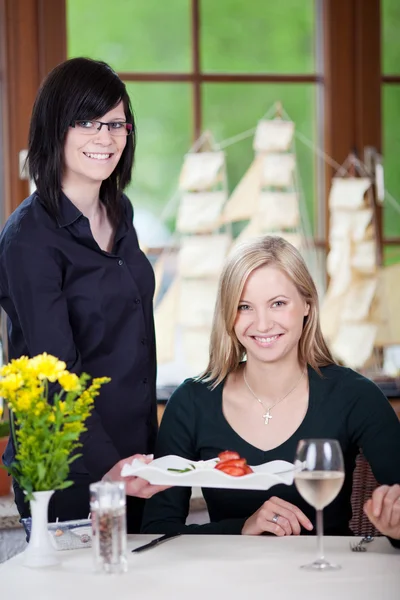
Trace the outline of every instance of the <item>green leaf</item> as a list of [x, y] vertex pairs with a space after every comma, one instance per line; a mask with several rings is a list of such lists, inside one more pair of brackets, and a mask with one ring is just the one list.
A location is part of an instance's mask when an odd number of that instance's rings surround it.
[[44, 462], [38, 462], [37, 465], [37, 470], [39, 481], [41, 481], [45, 478], [46, 474], [46, 469], [43, 463]]
[[69, 480], [66, 480], [59, 484], [56, 489], [63, 490], [61, 489], [65, 489], [73, 485], [74, 482]]
[[62, 439], [64, 441], [73, 441], [78, 439], [79, 437], [79, 433], [75, 432], [64, 432], [60, 433], [60, 439]]
[[78, 458], [81, 458], [79, 457], [83, 456], [81, 452], [80, 454], [76, 454], [70, 457], [69, 458], [67, 462], [67, 464], [70, 464]]
[[192, 468], [178, 469], [172, 468], [168, 468], [167, 470], [172, 472], [183, 473], [192, 471]]

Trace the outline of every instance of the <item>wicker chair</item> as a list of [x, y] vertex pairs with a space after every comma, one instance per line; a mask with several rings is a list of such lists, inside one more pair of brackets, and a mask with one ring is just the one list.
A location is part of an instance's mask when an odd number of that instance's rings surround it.
[[370, 498], [374, 490], [378, 485], [368, 462], [361, 450], [356, 460], [356, 467], [353, 476], [353, 487], [351, 500], [353, 515], [350, 524], [350, 528], [356, 536], [374, 535], [373, 536], [381, 535], [371, 523], [363, 511], [363, 507], [366, 500]]

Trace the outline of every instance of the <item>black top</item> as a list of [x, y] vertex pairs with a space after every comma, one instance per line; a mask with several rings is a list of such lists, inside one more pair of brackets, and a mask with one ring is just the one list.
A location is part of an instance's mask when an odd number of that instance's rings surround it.
[[[309, 366], [309, 405], [304, 419], [295, 433], [281, 445], [269, 451], [263, 451], [253, 446], [238, 435], [225, 419], [222, 409], [222, 397], [223, 383], [211, 391], [206, 383], [187, 380], [177, 389], [168, 403], [162, 420], [156, 448], [156, 456], [174, 454], [194, 460], [214, 459], [222, 450], [236, 450], [252, 466], [279, 459], [293, 462], [298, 441], [304, 438], [331, 438], [339, 440], [345, 460], [345, 482], [338, 496], [324, 511], [324, 527], [326, 535], [346, 535], [350, 532], [352, 476], [358, 451], [361, 447], [379, 483], [384, 484], [400, 483], [400, 422], [386, 398], [373, 382], [349, 369], [333, 365], [321, 369], [323, 379]], [[175, 531], [190, 533], [212, 533], [239, 534], [246, 520], [271, 496], [277, 496], [299, 507], [315, 525], [315, 510], [302, 499], [295, 486], [277, 485], [266, 491], [203, 489], [211, 524], [185, 526], [191, 492], [190, 488], [175, 487], [154, 496], [146, 503], [142, 529], [145, 533], [161, 533]]]
[[[78, 374], [86, 372], [93, 377], [110, 376], [113, 381], [103, 386], [95, 402], [95, 410], [87, 423], [88, 429], [83, 438], [83, 457], [71, 465], [72, 479], [98, 480], [120, 459], [136, 453], [152, 453], [157, 426], [155, 383], [155, 340], [152, 308], [154, 277], [152, 268], [139, 246], [133, 223], [133, 209], [127, 197], [122, 198], [122, 217], [117, 229], [112, 253], [102, 251], [92, 236], [89, 221], [63, 193], [60, 197], [59, 219], [51, 218], [35, 192], [21, 204], [9, 218], [0, 237], [0, 304], [8, 314], [9, 359], [24, 355], [33, 356], [45, 351], [65, 361], [68, 369]], [[13, 459], [14, 451], [10, 444], [5, 454], [5, 461], [8, 465]]]

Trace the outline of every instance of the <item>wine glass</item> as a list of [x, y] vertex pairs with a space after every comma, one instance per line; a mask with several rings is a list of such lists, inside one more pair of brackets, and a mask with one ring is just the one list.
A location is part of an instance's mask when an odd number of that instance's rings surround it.
[[295, 473], [295, 484], [300, 495], [311, 505], [316, 509], [316, 525], [318, 545], [318, 557], [314, 562], [300, 567], [309, 570], [337, 570], [340, 566], [332, 564], [325, 559], [323, 548], [323, 509], [335, 499], [343, 485], [344, 479], [344, 465], [342, 451], [338, 441], [331, 439], [307, 439], [299, 441], [296, 453], [295, 462], [297, 469]]

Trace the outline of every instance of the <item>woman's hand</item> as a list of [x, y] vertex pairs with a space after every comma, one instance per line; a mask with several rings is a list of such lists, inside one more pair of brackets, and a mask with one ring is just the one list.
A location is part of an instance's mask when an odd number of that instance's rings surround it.
[[294, 505], [277, 497], [271, 497], [250, 517], [246, 521], [242, 530], [242, 535], [259, 535], [266, 532], [279, 536], [292, 535], [299, 535], [301, 531], [301, 525], [310, 531], [314, 527], [304, 513]]
[[147, 464], [153, 460], [153, 455], [146, 455], [136, 454], [121, 460], [104, 475], [102, 479], [104, 481], [124, 481], [125, 485], [126, 494], [132, 496], [147, 499], [157, 493], [167, 489], [171, 486], [164, 486], [152, 485], [147, 481], [138, 477], [133, 476], [129, 477], [121, 477], [121, 470], [126, 463], [131, 462], [135, 459], [138, 459]]
[[383, 535], [396, 539], [400, 539], [400, 485], [396, 485], [391, 486], [383, 485], [374, 490], [371, 498], [364, 504], [364, 511], [371, 522]]

